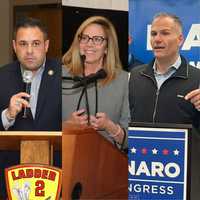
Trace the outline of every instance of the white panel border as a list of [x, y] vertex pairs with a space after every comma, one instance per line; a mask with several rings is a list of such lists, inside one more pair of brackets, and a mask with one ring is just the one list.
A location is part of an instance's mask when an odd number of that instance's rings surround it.
[[81, 7], [88, 8], [104, 9], [115, 10], [128, 11], [128, 0], [62, 0], [62, 5], [67, 6]]

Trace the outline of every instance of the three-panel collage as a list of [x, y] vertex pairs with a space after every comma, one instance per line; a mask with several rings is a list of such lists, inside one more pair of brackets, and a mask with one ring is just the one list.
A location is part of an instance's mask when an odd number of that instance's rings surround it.
[[157, 0], [42, 0], [7, 0], [1, 2], [0, 11], [1, 15], [0, 22], [0, 133], [0, 200], [119, 200], [200, 200], [200, 43], [200, 0], [169, 1]]

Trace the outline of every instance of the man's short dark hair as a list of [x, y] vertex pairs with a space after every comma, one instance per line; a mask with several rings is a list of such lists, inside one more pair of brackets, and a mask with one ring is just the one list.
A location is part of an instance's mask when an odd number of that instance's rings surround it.
[[41, 20], [35, 18], [27, 17], [22, 17], [24, 18], [19, 18], [21, 19], [17, 20], [14, 30], [14, 34], [13, 36], [14, 40], [16, 39], [16, 35], [18, 30], [21, 28], [27, 28], [31, 27], [32, 28], [37, 27], [43, 32], [45, 40], [48, 39], [48, 35], [47, 26], [46, 28], [45, 24], [43, 24]]

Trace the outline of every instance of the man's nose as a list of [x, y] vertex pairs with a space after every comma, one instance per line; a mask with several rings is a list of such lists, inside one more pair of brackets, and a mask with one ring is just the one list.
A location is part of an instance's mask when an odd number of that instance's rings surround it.
[[161, 41], [162, 40], [161, 33], [160, 35], [159, 33], [155, 35], [154, 38], [155, 41]]
[[31, 54], [33, 52], [33, 48], [31, 44], [28, 44], [27, 47], [27, 53]]

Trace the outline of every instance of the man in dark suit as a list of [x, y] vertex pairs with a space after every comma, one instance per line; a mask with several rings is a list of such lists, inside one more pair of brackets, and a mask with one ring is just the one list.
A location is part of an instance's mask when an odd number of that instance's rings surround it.
[[[13, 45], [14, 50], [18, 59], [18, 61], [0, 68], [0, 83], [6, 87], [0, 87], [0, 105], [1, 117], [0, 126], [1, 130], [14, 130], [12, 131], [21, 130], [27, 130], [52, 131], [61, 130], [61, 82], [60, 78], [61, 74], [61, 66], [58, 61], [46, 59], [46, 55], [49, 45], [48, 35], [45, 27], [38, 19], [26, 18], [17, 23], [14, 36]], [[22, 77], [25, 70], [31, 71], [33, 75], [32, 80], [30, 95], [24, 92], [25, 85]], [[23, 110], [26, 106], [28, 113], [27, 118], [23, 118]]]
[[[47, 59], [46, 54], [48, 50], [49, 44], [47, 29], [38, 19], [28, 18], [23, 18], [21, 21], [17, 22], [14, 34], [13, 47], [17, 57], [17, 61], [2, 67], [0, 70], [0, 81], [1, 85], [0, 90], [0, 111], [1, 115], [0, 120], [0, 130], [19, 131], [60, 131], [61, 129], [61, 65], [58, 61]], [[5, 168], [10, 164], [17, 164], [18, 156], [13, 157], [13, 153], [9, 155], [7, 152], [1, 154], [1, 159], [8, 161], [9, 162], [1, 162], [1, 167]], [[27, 93], [25, 89], [26, 84], [23, 81], [23, 77], [24, 71], [28, 71], [31, 76], [31, 81], [30, 94]], [[26, 117], [22, 117], [26, 108], [27, 113]]]

